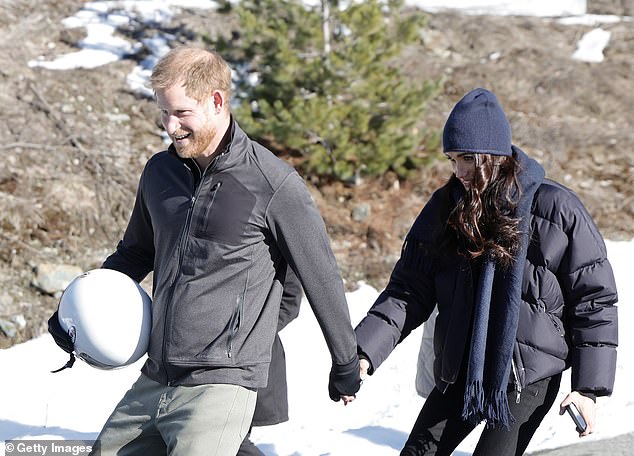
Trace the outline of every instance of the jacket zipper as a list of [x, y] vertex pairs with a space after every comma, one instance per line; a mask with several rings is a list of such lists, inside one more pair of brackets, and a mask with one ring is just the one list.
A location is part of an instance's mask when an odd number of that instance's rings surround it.
[[236, 298], [236, 309], [231, 319], [230, 324], [230, 332], [227, 339], [227, 349], [226, 354], [228, 358], [232, 358], [232, 352], [233, 340], [241, 324], [243, 309], [244, 297], [243, 293]]
[[552, 314], [551, 313], [547, 313], [547, 314], [551, 320], [560, 337], [564, 337], [565, 333], [557, 318]]
[[[178, 264], [169, 293], [169, 298], [165, 307], [164, 318], [163, 345], [162, 356], [163, 368], [166, 375], [167, 385], [171, 386], [172, 382], [169, 377], [166, 358], [168, 318], [168, 311], [173, 298], [178, 277], [182, 268], [183, 261], [187, 236], [191, 227], [193, 209], [201, 190], [204, 177], [208, 169], [213, 168], [216, 160], [201, 173], [199, 185], [194, 189], [194, 193], [191, 197], [189, 206], [186, 217], [185, 224], [179, 238], [177, 249], [178, 249]], [[202, 171], [198, 167], [199, 174]], [[187, 167], [190, 172], [194, 172]]]
[[242, 322], [242, 318], [244, 310], [244, 304], [249, 282], [250, 273], [250, 269], [247, 270], [246, 278], [243, 291], [236, 299], [236, 311], [232, 317], [230, 328], [230, 333], [228, 337], [227, 344], [227, 357], [232, 359], [232, 349], [233, 341], [237, 333], [240, 328]]
[[217, 194], [219, 189], [222, 184], [221, 181], [219, 181], [212, 185], [210, 191], [212, 195], [211, 200], [205, 209], [204, 213], [201, 217], [199, 228], [201, 231], [204, 227], [204, 224], [209, 212], [213, 206], [215, 201], [216, 194]]
[[522, 391], [522, 387], [520, 382], [516, 364], [513, 358], [512, 360], [512, 368], [516, 393], [516, 404], [520, 404], [520, 396]]

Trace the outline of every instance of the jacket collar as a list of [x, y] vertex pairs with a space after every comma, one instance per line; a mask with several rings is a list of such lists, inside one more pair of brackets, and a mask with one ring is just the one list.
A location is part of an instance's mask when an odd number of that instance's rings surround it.
[[[519, 147], [513, 145], [512, 148], [513, 154], [520, 166], [520, 171], [518, 178], [522, 194], [522, 198], [530, 197], [532, 199], [535, 192], [542, 182], [545, 176], [544, 168], [535, 160], [526, 155]], [[524, 214], [518, 214], [523, 216]]]

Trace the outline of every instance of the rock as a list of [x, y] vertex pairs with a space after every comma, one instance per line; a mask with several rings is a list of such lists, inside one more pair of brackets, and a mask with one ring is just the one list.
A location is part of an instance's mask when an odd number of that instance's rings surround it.
[[7, 337], [11, 339], [15, 338], [17, 334], [17, 330], [16, 325], [12, 322], [7, 320], [1, 319], [0, 320], [0, 331]]
[[27, 323], [25, 318], [23, 314], [19, 314], [12, 317], [11, 318], [11, 322], [15, 324], [19, 329], [23, 329], [26, 327]]
[[371, 211], [370, 205], [366, 203], [362, 203], [355, 206], [352, 210], [352, 217], [354, 221], [361, 222], [365, 222], [369, 218]]
[[7, 338], [12, 339], [16, 338], [18, 334], [18, 330], [23, 330], [27, 325], [26, 319], [22, 314], [18, 314], [11, 317], [9, 320], [5, 319], [0, 319], [0, 333], [4, 334]]
[[76, 266], [61, 264], [41, 263], [36, 268], [36, 275], [33, 281], [33, 285], [42, 291], [48, 294], [55, 295], [61, 293], [69, 284], [77, 276], [84, 272], [83, 270]]

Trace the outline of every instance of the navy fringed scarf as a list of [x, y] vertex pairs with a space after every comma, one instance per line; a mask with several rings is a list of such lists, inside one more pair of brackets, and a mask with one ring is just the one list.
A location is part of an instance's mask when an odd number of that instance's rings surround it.
[[521, 171], [518, 178], [522, 193], [521, 198], [516, 209], [516, 215], [522, 217], [519, 226], [521, 234], [521, 244], [514, 262], [508, 270], [496, 270], [494, 262], [489, 258], [485, 258], [476, 288], [472, 337], [470, 347], [462, 419], [475, 424], [485, 420], [488, 427], [504, 427], [508, 429], [514, 420], [510, 412], [506, 393], [518, 323], [522, 281], [528, 245], [530, 211], [533, 197], [544, 177], [544, 170], [537, 162], [524, 154], [520, 149], [513, 146], [513, 152], [520, 164]]

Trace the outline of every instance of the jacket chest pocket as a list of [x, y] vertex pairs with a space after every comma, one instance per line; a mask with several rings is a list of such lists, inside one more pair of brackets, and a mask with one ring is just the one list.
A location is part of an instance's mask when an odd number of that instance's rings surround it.
[[256, 198], [247, 188], [234, 178], [230, 176], [218, 176], [207, 191], [202, 191], [199, 196], [199, 208], [194, 214], [194, 237], [217, 241], [229, 244], [239, 244], [247, 230], [256, 202]]
[[206, 228], [207, 224], [207, 220], [211, 212], [215, 202], [215, 197], [223, 183], [219, 181], [213, 184], [210, 189], [206, 194], [199, 196], [201, 203], [201, 208], [196, 216], [196, 223], [195, 225], [196, 229], [196, 233], [204, 232]]

